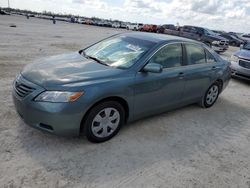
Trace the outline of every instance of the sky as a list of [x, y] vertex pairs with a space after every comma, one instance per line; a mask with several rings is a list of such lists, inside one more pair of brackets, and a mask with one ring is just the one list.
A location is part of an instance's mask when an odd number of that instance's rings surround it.
[[[206, 27], [212, 29], [249, 33], [250, 33], [250, 0], [10, 0], [10, 7], [37, 11], [41, 12], [45, 10], [60, 13], [68, 13], [82, 16], [93, 17], [93, 16], [108, 19], [120, 19], [118, 20], [150, 24], [174, 24], [178, 23], [181, 25], [192, 25]], [[8, 3], [8, 0], [0, 0], [0, 7], [7, 7]]]

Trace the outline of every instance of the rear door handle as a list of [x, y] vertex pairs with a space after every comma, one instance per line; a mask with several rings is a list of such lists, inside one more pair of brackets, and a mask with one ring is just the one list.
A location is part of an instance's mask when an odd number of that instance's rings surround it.
[[181, 72], [180, 71], [179, 76], [183, 76], [184, 74], [185, 73]]

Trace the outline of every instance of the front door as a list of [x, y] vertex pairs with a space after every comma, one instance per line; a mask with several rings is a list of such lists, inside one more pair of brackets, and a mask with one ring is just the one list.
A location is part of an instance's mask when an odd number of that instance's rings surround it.
[[157, 63], [163, 65], [163, 71], [160, 73], [155, 73], [145, 72], [141, 71], [137, 73], [136, 78], [136, 82], [134, 90], [135, 91], [134, 106], [134, 111], [135, 117], [139, 118], [144, 116], [161, 112], [165, 111], [174, 107], [180, 103], [182, 96], [185, 84], [183, 77], [183, 68], [182, 63], [183, 59], [182, 46], [179, 42], [178, 44], [169, 44], [163, 47], [154, 54], [147, 63]]

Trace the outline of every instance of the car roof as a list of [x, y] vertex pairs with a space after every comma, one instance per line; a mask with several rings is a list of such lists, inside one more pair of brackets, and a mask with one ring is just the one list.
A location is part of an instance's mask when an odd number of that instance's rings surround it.
[[121, 35], [135, 38], [143, 40], [147, 40], [148, 41], [157, 43], [168, 42], [190, 42], [200, 44], [199, 42], [189, 39], [181, 37], [169, 35], [163, 34], [150, 33], [142, 32], [130, 32], [126, 33], [122, 33]]

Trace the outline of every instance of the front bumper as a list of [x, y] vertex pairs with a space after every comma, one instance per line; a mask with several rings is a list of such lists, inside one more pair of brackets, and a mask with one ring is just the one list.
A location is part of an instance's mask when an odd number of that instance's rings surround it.
[[238, 62], [231, 61], [231, 65], [230, 65], [232, 76], [232, 77], [236, 77], [250, 81], [250, 69], [245, 68], [241, 66], [240, 66]]
[[221, 45], [223, 46], [217, 45], [212, 45], [212, 49], [217, 52], [225, 52], [228, 48], [228, 46], [225, 46]]
[[26, 84], [34, 88], [33, 92], [24, 97], [20, 97], [17, 93], [15, 87], [15, 83], [12, 91], [13, 100], [16, 110], [19, 115], [25, 123], [37, 129], [58, 135], [65, 136], [78, 136], [80, 132], [81, 121], [85, 112], [81, 105], [78, 102], [64, 103], [36, 102], [33, 99], [39, 94], [44, 91], [44, 89], [28, 81], [21, 77], [21, 82]]

